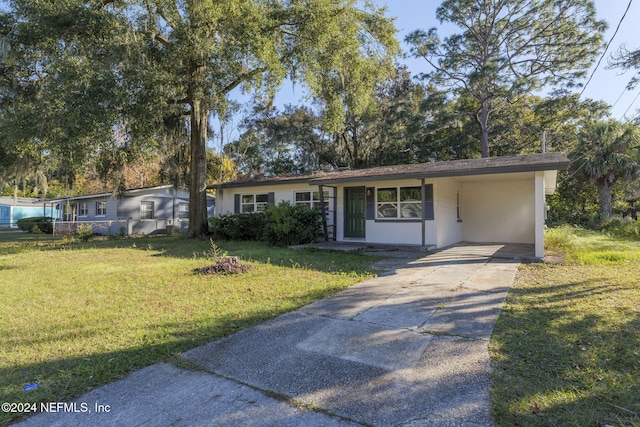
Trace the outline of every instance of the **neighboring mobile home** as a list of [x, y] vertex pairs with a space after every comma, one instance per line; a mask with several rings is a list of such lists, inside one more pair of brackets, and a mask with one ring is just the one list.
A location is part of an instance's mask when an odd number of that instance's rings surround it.
[[[95, 234], [114, 235], [151, 234], [165, 232], [184, 232], [188, 229], [189, 207], [189, 194], [187, 190], [176, 189], [171, 185], [159, 186], [125, 190], [122, 194], [115, 196], [111, 193], [105, 193], [70, 197], [57, 200], [53, 202], [56, 225], [55, 230], [61, 233], [74, 233], [79, 224], [91, 224]], [[214, 198], [209, 198], [208, 203], [210, 217], [214, 212]]]
[[48, 201], [40, 199], [26, 198], [0, 197], [0, 228], [17, 228], [17, 221], [22, 218], [33, 217], [40, 217], [51, 216], [52, 212], [51, 206]]
[[543, 153], [523, 156], [487, 158], [379, 167], [357, 170], [323, 172], [302, 176], [271, 177], [232, 181], [209, 186], [217, 189], [217, 213], [254, 212], [264, 209], [267, 204], [285, 201], [323, 209], [328, 235], [335, 241], [406, 245], [440, 248], [460, 242], [486, 242], [535, 244], [535, 257], [544, 257], [544, 225], [547, 207], [544, 196], [555, 192], [558, 171], [568, 168], [569, 160], [560, 153]]

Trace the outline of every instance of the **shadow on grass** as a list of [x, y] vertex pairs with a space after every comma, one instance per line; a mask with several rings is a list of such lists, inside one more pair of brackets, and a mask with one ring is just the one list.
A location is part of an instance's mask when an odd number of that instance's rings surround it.
[[[98, 237], [86, 243], [68, 239], [49, 241], [8, 242], [4, 243], [0, 242], [0, 255], [10, 255], [35, 250], [59, 251], [64, 250], [134, 249], [154, 252], [154, 256], [187, 259], [202, 259], [203, 266], [212, 264], [212, 241], [205, 239], [191, 239], [183, 235], [177, 236], [158, 235], [127, 238], [114, 238]], [[228, 252], [228, 255], [237, 256], [243, 260], [285, 267], [303, 268], [323, 272], [362, 275], [379, 273], [369, 265], [383, 257], [358, 253], [324, 252], [305, 250], [300, 251], [269, 246], [262, 242], [217, 241], [213, 242], [221, 251]]]
[[[640, 369], [638, 365], [640, 342], [640, 315], [637, 309], [639, 303], [637, 291], [629, 293], [629, 287], [619, 283], [613, 283], [605, 277], [594, 277], [583, 280], [565, 282], [555, 285], [537, 283], [529, 287], [512, 289], [508, 302], [496, 325], [492, 339], [494, 378], [492, 389], [494, 414], [500, 426], [520, 425], [525, 426], [573, 425], [579, 426], [602, 425], [640, 425]], [[619, 299], [631, 298], [631, 302], [619, 304]]]
[[[0, 376], [3, 380], [0, 390], [0, 402], [19, 403], [35, 403], [39, 406], [40, 402], [52, 402], [69, 401], [94, 388], [122, 378], [132, 371], [160, 362], [172, 361], [181, 353], [283, 314], [288, 310], [280, 308], [262, 311], [240, 318], [237, 313], [207, 321], [171, 323], [151, 326], [148, 336], [134, 346], [123, 350], [84, 355], [80, 357], [62, 358], [44, 362], [5, 367], [0, 369]], [[30, 414], [0, 412], [0, 427]], [[38, 387], [24, 392], [24, 385], [38, 383]], [[68, 331], [50, 340], [74, 335], [74, 331]]]
[[[436, 295], [429, 292], [416, 296], [414, 301], [397, 303], [392, 299], [380, 300], [380, 294], [371, 289], [358, 288], [346, 291], [309, 308], [315, 315], [300, 312], [292, 313], [196, 351], [204, 353], [206, 361], [250, 368], [235, 380], [296, 398], [319, 393], [326, 399], [326, 409], [369, 425], [398, 425], [436, 413], [459, 413], [484, 406], [484, 394], [478, 394], [476, 385], [489, 386], [485, 362], [459, 371], [447, 363], [447, 370], [431, 366], [433, 354], [424, 350], [422, 344], [448, 341], [441, 348], [438, 360], [467, 359], [467, 352], [487, 344], [476, 339], [463, 338], [460, 334], [487, 338], [491, 330], [492, 321], [506, 292], [502, 287], [492, 291], [461, 291], [455, 298], [447, 292]], [[15, 402], [54, 402], [72, 399], [93, 388], [116, 380], [134, 370], [159, 362], [172, 360], [177, 354], [272, 318], [288, 310], [274, 309], [257, 311], [240, 320], [235, 313], [215, 319], [202, 319], [197, 322], [175, 322], [156, 325], [158, 343], [152, 336], [147, 342], [133, 344], [127, 349], [47, 362], [27, 364], [0, 370], [0, 376], [11, 378], [11, 388], [4, 401]], [[332, 324], [358, 333], [358, 359], [344, 357], [342, 343], [352, 340], [338, 334], [335, 348], [327, 348], [323, 340], [306, 340], [320, 332], [334, 340]], [[399, 325], [399, 321], [422, 323], [449, 303], [465, 315], [454, 317], [444, 311], [433, 327], [447, 328], [443, 337], [429, 331], [419, 335], [405, 329], [416, 324]], [[384, 324], [367, 321], [365, 312], [360, 319], [334, 319], [321, 313], [325, 308], [328, 312], [360, 310], [369, 304], [392, 315]], [[27, 392], [22, 391], [22, 385], [40, 381], [40, 388]], [[388, 332], [411, 336], [390, 339]], [[50, 340], [70, 335], [68, 329]], [[210, 371], [216, 369], [192, 358]], [[404, 369], [415, 369], [411, 375]]]

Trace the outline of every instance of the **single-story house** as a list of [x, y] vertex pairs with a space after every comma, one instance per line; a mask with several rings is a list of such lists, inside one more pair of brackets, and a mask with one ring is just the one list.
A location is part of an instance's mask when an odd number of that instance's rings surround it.
[[261, 211], [270, 203], [285, 201], [322, 209], [328, 234], [331, 239], [341, 242], [356, 242], [405, 245], [440, 248], [461, 242], [486, 242], [535, 244], [535, 257], [544, 257], [544, 230], [547, 207], [544, 196], [555, 192], [558, 171], [568, 168], [569, 160], [561, 153], [543, 153], [524, 156], [485, 158], [379, 167], [366, 169], [323, 172], [306, 175], [254, 178], [221, 183], [209, 186], [217, 189], [217, 214]]
[[[149, 234], [164, 232], [184, 232], [188, 229], [189, 207], [189, 192], [182, 189], [177, 189], [171, 185], [157, 186], [125, 190], [122, 194], [104, 193], [70, 197], [50, 201], [53, 208], [55, 224], [55, 232], [66, 233], [75, 232], [79, 224], [91, 224], [95, 234], [114, 235]], [[215, 199], [211, 196], [208, 200], [208, 209], [210, 217], [214, 214]]]
[[52, 212], [50, 204], [46, 200], [40, 199], [28, 198], [0, 197], [0, 228], [17, 228], [17, 221], [22, 218], [33, 217], [51, 216]]

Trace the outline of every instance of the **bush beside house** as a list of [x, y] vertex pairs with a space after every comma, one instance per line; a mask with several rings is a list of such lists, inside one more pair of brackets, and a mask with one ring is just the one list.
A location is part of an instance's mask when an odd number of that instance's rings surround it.
[[231, 240], [260, 240], [268, 242], [270, 245], [283, 247], [291, 245], [310, 243], [323, 237], [320, 211], [316, 209], [310, 209], [306, 206], [296, 205], [284, 201], [277, 205], [269, 205], [264, 212], [251, 213], [224, 214], [217, 217], [213, 217], [209, 219], [210, 230], [216, 239]]
[[27, 232], [31, 232], [51, 234], [53, 233], [53, 228], [52, 217], [41, 216], [39, 217], [31, 217], [19, 219], [17, 222], [17, 225], [19, 229]]

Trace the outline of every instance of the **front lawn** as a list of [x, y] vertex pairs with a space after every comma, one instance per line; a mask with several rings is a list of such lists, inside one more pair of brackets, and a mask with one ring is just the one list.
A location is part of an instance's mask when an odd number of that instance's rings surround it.
[[640, 242], [613, 238], [597, 233], [570, 227], [563, 227], [547, 232], [547, 252], [563, 252], [567, 255], [563, 264], [532, 264], [521, 267], [495, 328], [490, 345], [494, 371], [492, 397], [495, 419], [500, 426], [640, 426]]
[[[302, 306], [343, 289], [374, 274], [369, 265], [375, 258], [357, 254], [304, 252], [273, 248], [260, 243], [216, 242], [222, 249], [240, 257], [251, 266], [245, 274], [224, 276], [194, 274], [192, 270], [214, 263], [209, 257], [211, 242], [177, 237], [160, 236], [133, 239], [93, 241], [83, 244], [66, 240], [0, 240], [0, 402], [53, 402], [71, 399], [90, 389], [121, 378], [129, 372], [157, 362], [171, 360], [179, 353]], [[5, 425], [20, 414], [0, 413], [0, 425]], [[38, 384], [37, 388], [25, 391], [24, 386]]]

